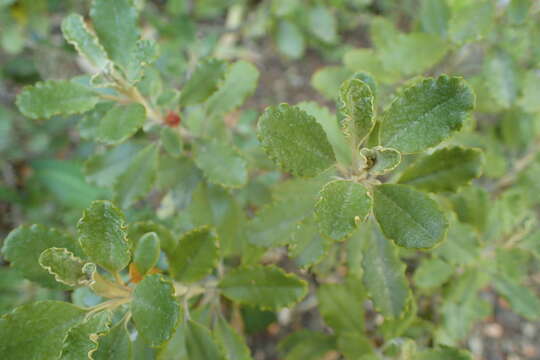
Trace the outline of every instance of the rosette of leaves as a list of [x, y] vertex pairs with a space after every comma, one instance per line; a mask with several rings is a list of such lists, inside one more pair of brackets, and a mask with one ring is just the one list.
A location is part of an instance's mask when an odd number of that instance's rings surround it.
[[[287, 244], [293, 249], [300, 245], [316, 254], [315, 247], [324, 247], [327, 242], [355, 241], [359, 237], [361, 242], [363, 282], [368, 296], [385, 318], [398, 320], [406, 317], [414, 301], [404, 272], [405, 266], [398, 255], [399, 248], [411, 250], [429, 250], [444, 244], [448, 229], [448, 214], [437, 200], [465, 186], [481, 174], [482, 154], [478, 149], [445, 145], [445, 141], [459, 131], [474, 106], [475, 99], [472, 90], [461, 78], [443, 75], [437, 78], [420, 79], [401, 91], [382, 114], [376, 114], [372, 86], [357, 78], [346, 80], [340, 88], [338, 106], [340, 121], [329, 124], [326, 119], [317, 119], [325, 112], [312, 108], [302, 109], [305, 105], [293, 106], [285, 104], [268, 107], [259, 119], [258, 134], [263, 148], [269, 157], [285, 171], [297, 176], [300, 183], [308, 183], [327, 173], [326, 181], [321, 181], [318, 193], [297, 219], [298, 230], [288, 237], [284, 227], [278, 233], [253, 236], [250, 240], [256, 245], [270, 247]], [[252, 225], [269, 224], [271, 218], [268, 212], [279, 208], [279, 201], [270, 209], [264, 209]], [[337, 154], [345, 145], [351, 154], [346, 161], [337, 161]], [[303, 219], [314, 217], [314, 223], [309, 228]], [[302, 233], [315, 229], [304, 241]], [[342, 131], [340, 137], [335, 136], [335, 131]]]
[[61, 28], [65, 40], [74, 47], [89, 73], [66, 80], [47, 80], [25, 88], [18, 94], [16, 103], [22, 114], [33, 119], [47, 119], [57, 116], [76, 116], [79, 120], [78, 129], [82, 138], [96, 142], [96, 151], [84, 164], [84, 173], [91, 184], [112, 189], [114, 201], [123, 209], [129, 208], [158, 187], [165, 192], [177, 192], [173, 184], [161, 180], [170, 175], [172, 165], [176, 168], [186, 163], [190, 172], [200, 172], [207, 182], [228, 188], [241, 188], [248, 182], [247, 159], [230, 141], [229, 127], [223, 125], [224, 115], [238, 108], [256, 88], [259, 72], [253, 65], [245, 61], [230, 63], [212, 58], [201, 59], [187, 77], [178, 73], [178, 79], [183, 81], [181, 89], [168, 88], [155, 64], [160, 57], [159, 45], [152, 39], [143, 39], [138, 25], [139, 17], [138, 10], [132, 0], [107, 1], [92, 0], [89, 21], [78, 14], [70, 14], [63, 20]]

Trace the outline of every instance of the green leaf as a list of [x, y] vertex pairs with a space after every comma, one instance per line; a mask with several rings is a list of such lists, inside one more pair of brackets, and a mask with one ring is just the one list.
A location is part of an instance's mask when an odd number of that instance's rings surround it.
[[132, 52], [130, 60], [125, 69], [126, 77], [127, 81], [133, 84], [143, 79], [145, 74], [144, 70], [146, 66], [153, 63], [159, 58], [159, 48], [157, 43], [152, 38], [147, 40], [139, 40], [135, 43], [135, 47]]
[[170, 230], [166, 226], [150, 221], [139, 221], [141, 222], [136, 222], [129, 225], [128, 234], [128, 239], [131, 243], [131, 247], [137, 247], [138, 240], [143, 236], [148, 233], [156, 233], [158, 237], [159, 241], [160, 248], [165, 251], [169, 251], [174, 249], [178, 241], [174, 237]]
[[217, 345], [214, 341], [209, 330], [202, 325], [191, 320], [189, 320], [186, 325], [185, 339], [188, 357], [191, 360], [224, 360], [224, 357]]
[[309, 115], [315, 118], [318, 123], [322, 126], [333, 149], [339, 163], [344, 164], [351, 164], [351, 152], [347, 141], [336, 119], [336, 115], [330, 112], [328, 108], [321, 106], [315, 102], [311, 101], [307, 102], [302, 102], [295, 105]]
[[244, 338], [238, 334], [226, 320], [221, 316], [219, 316], [216, 321], [214, 326], [213, 333], [215, 339], [217, 343], [221, 348], [223, 353], [225, 354], [224, 359], [227, 360], [252, 360], [249, 349], [245, 342]]
[[83, 17], [78, 14], [71, 14], [62, 21], [61, 27], [63, 35], [67, 42], [74, 46], [80, 54], [99, 70], [103, 69], [107, 64], [109, 60], [108, 59], [104, 49], [98, 41], [95, 35], [89, 30], [84, 21]]
[[254, 218], [247, 225], [247, 232], [251, 243], [258, 246], [265, 247], [270, 247], [284, 245], [288, 243], [299, 222], [308, 216], [312, 211], [315, 201], [311, 199], [300, 198], [297, 202], [287, 198], [274, 202], [260, 210]]
[[179, 324], [175, 332], [170, 340], [159, 348], [156, 360], [191, 360], [188, 356], [186, 346], [185, 339], [187, 324], [183, 321], [179, 321]]
[[361, 280], [353, 277], [348, 277], [345, 282], [337, 284], [333, 283], [322, 284], [317, 291], [317, 298], [319, 302], [319, 311], [326, 324], [339, 334], [350, 332], [362, 333], [364, 330], [364, 312], [363, 305], [366, 295], [361, 284]]
[[183, 151], [183, 143], [182, 139], [178, 130], [170, 127], [162, 127], [160, 134], [160, 138], [162, 146], [169, 155], [173, 157], [178, 157], [182, 155]]
[[206, 101], [206, 112], [209, 118], [213, 118], [231, 111], [243, 104], [246, 98], [252, 94], [256, 89], [259, 76], [259, 72], [255, 66], [248, 62], [244, 61], [237, 61], [229, 67], [224, 79], [218, 90]]
[[460, 192], [450, 198], [455, 212], [461, 222], [469, 224], [475, 227], [480, 233], [484, 232], [487, 221], [487, 216], [489, 212], [489, 194], [483, 188], [475, 186], [464, 187]]
[[410, 293], [405, 275], [405, 266], [400, 260], [395, 246], [385, 238], [374, 223], [365, 233], [362, 265], [364, 270], [363, 279], [366, 289], [377, 310], [381, 312], [383, 316], [391, 318], [398, 318], [405, 312]]
[[270, 158], [274, 161], [284, 170], [299, 176], [312, 177], [320, 173], [335, 163], [335, 155], [323, 129], [314, 118], [298, 108], [287, 104], [267, 108], [258, 121], [258, 135], [264, 150]]
[[458, 147], [449, 147], [440, 149], [429, 155], [421, 157], [404, 171], [399, 179], [399, 183], [409, 185], [424, 191], [439, 192], [451, 192], [455, 191], [460, 187], [468, 184], [475, 178], [479, 177], [481, 174], [483, 162], [482, 152], [477, 149]]
[[437, 349], [428, 350], [420, 352], [416, 355], [415, 360], [472, 360], [473, 358], [471, 354], [464, 350], [459, 349], [445, 346], [442, 346]]
[[389, 184], [385, 184], [374, 187], [374, 214], [385, 236], [395, 241], [397, 245], [408, 248], [421, 249], [426, 249], [434, 247], [444, 239], [448, 225], [448, 221], [439, 208], [437, 203], [426, 194], [404, 185]]
[[207, 276], [213, 269], [216, 265], [219, 258], [218, 239], [211, 229], [206, 226], [201, 226], [183, 235], [175, 249], [169, 256], [170, 270], [175, 279], [182, 282], [195, 282], [200, 280]]
[[32, 170], [34, 171], [34, 179], [42, 185], [52, 196], [53, 200], [72, 208], [83, 209], [87, 207], [94, 199], [107, 196], [109, 193], [95, 186], [88, 184], [85, 180], [80, 163], [74, 161], [66, 160], [45, 159], [43, 160], [36, 160], [31, 163]]
[[261, 308], [274, 309], [291, 306], [302, 299], [307, 294], [307, 283], [295, 275], [286, 273], [278, 267], [257, 265], [249, 267], [239, 267], [227, 273], [222, 279], [218, 285], [224, 296], [239, 303], [253, 305], [257, 306]]
[[533, 70], [525, 72], [524, 76], [522, 88], [522, 95], [518, 101], [519, 104], [525, 111], [533, 113], [534, 112], [540, 112], [540, 104], [537, 100], [540, 96], [540, 74]]
[[374, 97], [368, 84], [358, 79], [352, 79], [344, 82], [340, 88], [338, 107], [339, 111], [345, 116], [340, 122], [343, 130], [347, 135], [356, 139], [355, 143], [359, 144], [368, 136], [374, 125]]
[[87, 181], [96, 185], [106, 187], [111, 187], [115, 181], [129, 166], [132, 160], [137, 153], [140, 147], [130, 142], [126, 142], [102, 153], [91, 156], [84, 164], [84, 171]]
[[277, 46], [280, 52], [284, 55], [292, 59], [298, 59], [304, 54], [306, 45], [304, 36], [296, 24], [291, 22], [287, 20], [283, 20], [278, 23], [276, 33], [276, 40]]
[[58, 283], [53, 275], [40, 266], [38, 261], [40, 256], [43, 251], [51, 247], [66, 248], [70, 251], [76, 254], [80, 254], [81, 250], [76, 241], [70, 237], [54, 229], [45, 227], [40, 225], [33, 225], [31, 226], [21, 226], [11, 231], [5, 239], [2, 251], [3, 256], [11, 263], [11, 265], [27, 279], [38, 283], [43, 286], [55, 288], [66, 288], [65, 286]]
[[337, 348], [342, 355], [344, 356], [346, 360], [377, 360], [380, 358], [376, 354], [370, 341], [365, 335], [361, 333], [354, 332], [352, 333], [346, 333], [340, 334], [337, 340]]
[[144, 106], [137, 104], [129, 104], [127, 105], [119, 105], [110, 109], [101, 120], [97, 133], [97, 140], [109, 145], [116, 145], [123, 142], [132, 136], [142, 127], [146, 120], [146, 114]]
[[323, 360], [327, 358], [330, 353], [336, 349], [336, 337], [334, 336], [310, 330], [301, 330], [293, 333], [281, 341], [278, 346], [280, 352], [285, 354], [283, 357], [284, 360], [301, 360], [305, 359], [316, 360]]
[[469, 112], [473, 109], [475, 98], [472, 91], [461, 78], [455, 77], [450, 78], [444, 75], [434, 79], [430, 78], [421, 81], [404, 90], [384, 113], [380, 129], [380, 142], [382, 146], [393, 148], [403, 153], [415, 153], [438, 144], [450, 136], [461, 128]]
[[386, 148], [379, 146], [372, 148], [362, 148], [360, 151], [361, 155], [364, 157], [366, 169], [373, 175], [383, 175], [395, 169], [400, 163], [402, 158], [400, 153], [396, 150], [390, 148]]
[[114, 1], [104, 0], [94, 0], [91, 7], [90, 14], [94, 28], [103, 47], [109, 56], [109, 58], [122, 68], [126, 69], [129, 65], [136, 48], [139, 37], [139, 32], [137, 27], [138, 15], [136, 10], [131, 0], [118, 0]]
[[337, 22], [335, 17], [328, 7], [320, 5], [313, 7], [308, 10], [308, 17], [309, 27], [312, 34], [319, 39], [324, 42], [328, 43], [332, 43], [336, 42], [338, 37], [337, 32]]
[[451, 11], [452, 14], [449, 23], [449, 34], [451, 39], [457, 43], [461, 43], [480, 40], [489, 33], [494, 22], [495, 8], [495, 4], [489, 0], [480, 1], [466, 2], [467, 1], [454, 2]]
[[24, 305], [17, 308], [0, 319], [0, 357], [4, 360], [39, 359], [58, 359], [62, 350], [62, 346], [69, 330], [82, 321], [87, 311], [65, 302], [47, 300]]
[[160, 240], [158, 236], [155, 232], [151, 232], [143, 235], [139, 240], [136, 245], [135, 250], [133, 256], [133, 262], [141, 275], [148, 273], [157, 263], [159, 259], [160, 255]]
[[112, 327], [108, 333], [99, 338], [97, 350], [93, 354], [93, 360], [131, 360], [133, 357], [133, 352], [131, 340], [124, 321], [120, 321]]
[[440, 286], [446, 282], [450, 277], [454, 271], [453, 267], [445, 262], [437, 258], [433, 258], [422, 261], [420, 265], [416, 270], [414, 274], [414, 281], [417, 286], [422, 289], [426, 289], [433, 288]]
[[469, 224], [459, 222], [454, 216], [450, 216], [449, 228], [447, 238], [440, 246], [433, 250], [433, 253], [442, 258], [447, 262], [454, 265], [472, 265], [480, 260], [480, 245], [478, 239], [478, 232]]
[[518, 314], [531, 321], [537, 321], [540, 317], [540, 300], [536, 294], [532, 290], [513, 281], [507, 278], [499, 276], [493, 278], [495, 289], [509, 302], [512, 309], [514, 311]]
[[116, 272], [125, 268], [128, 264], [131, 257], [127, 236], [127, 226], [122, 212], [109, 201], [93, 201], [89, 208], [84, 211], [83, 216], [78, 222], [77, 227], [79, 234], [79, 241], [83, 250], [90, 260], [101, 266], [111, 272]]
[[43, 82], [39, 82], [32, 86], [25, 87], [21, 93], [17, 96], [16, 102], [17, 106], [23, 115], [34, 119], [43, 118], [49, 118], [55, 115], [70, 115], [78, 113], [82, 113], [92, 109], [96, 105], [99, 100], [97, 94], [85, 86], [73, 82], [50, 80]]
[[337, 241], [342, 240], [350, 236], [360, 223], [365, 221], [371, 210], [372, 200], [365, 187], [361, 184], [352, 181], [344, 180], [335, 180], [325, 185], [321, 191], [319, 200], [315, 206], [315, 214], [321, 233]]
[[51, 274], [55, 276], [56, 281], [71, 286], [88, 285], [91, 281], [91, 275], [95, 270], [95, 266], [85, 266], [85, 262], [68, 250], [64, 248], [53, 247], [43, 251], [39, 258], [39, 264]]
[[448, 26], [448, 22], [450, 18], [450, 9], [446, 0], [440, 0], [436, 1], [428, 0], [422, 0], [420, 10], [420, 19], [422, 27], [426, 32], [443, 36], [447, 35]]
[[[447, 41], [436, 35], [427, 33], [413, 32], [405, 34], [398, 31], [394, 25], [390, 20], [379, 17], [372, 20], [371, 30], [372, 40], [377, 51], [377, 59], [382, 63], [384, 70], [410, 76], [427, 71], [436, 64], [443, 59], [450, 48]], [[370, 69], [358, 69], [368, 71]], [[379, 73], [373, 73], [376, 77]]]
[[148, 145], [140, 151], [137, 154], [132, 160], [127, 169], [121, 175], [117, 177], [114, 184], [115, 200], [122, 208], [128, 208], [151, 191], [155, 180], [158, 166], [158, 149], [157, 145], [152, 143]]
[[247, 172], [247, 161], [242, 157], [238, 151], [230, 145], [213, 140], [204, 140], [198, 142], [195, 147], [194, 160], [196, 164], [202, 171], [209, 182], [226, 187], [233, 187], [235, 188], [244, 186], [247, 182], [248, 173]]
[[176, 301], [174, 294], [175, 293], [173, 284], [169, 281], [164, 280], [161, 275], [147, 275], [143, 279], [135, 288], [133, 292], [133, 299], [131, 303], [131, 311], [138, 333], [153, 347], [159, 346], [169, 339], [174, 333], [179, 317], [179, 305]]
[[222, 60], [211, 58], [207, 58], [198, 62], [197, 66], [189, 79], [183, 87], [180, 96], [180, 104], [183, 106], [187, 106], [197, 104], [203, 102], [218, 90], [220, 83], [223, 79], [227, 70], [227, 63]]
[[350, 78], [353, 73], [353, 71], [341, 66], [328, 66], [316, 71], [311, 78], [311, 86], [321, 93], [327, 100], [334, 100], [338, 97], [341, 84]]
[[98, 346], [98, 341], [99, 337], [104, 335], [109, 329], [111, 321], [111, 314], [107, 311], [101, 311], [84, 322], [72, 328], [67, 335], [63, 345], [61, 360], [78, 360], [88, 358], [94, 353]]
[[518, 81], [518, 75], [516, 66], [511, 56], [504, 52], [500, 51], [497, 52], [488, 59], [485, 67], [486, 77], [486, 83], [490, 93], [495, 103], [504, 108], [509, 108], [515, 103], [518, 93], [519, 86]]
[[331, 244], [331, 242], [321, 235], [317, 225], [313, 219], [308, 219], [295, 226], [297, 230], [293, 232], [288, 247], [289, 256], [295, 259], [297, 265], [302, 268], [306, 268], [319, 262], [327, 252]]

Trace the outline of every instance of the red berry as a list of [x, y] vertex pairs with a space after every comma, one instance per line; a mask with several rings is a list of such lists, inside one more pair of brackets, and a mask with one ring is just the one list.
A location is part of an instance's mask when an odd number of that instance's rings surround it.
[[175, 112], [171, 110], [167, 113], [165, 120], [165, 122], [168, 126], [173, 127], [177, 127], [181, 122], [181, 117]]

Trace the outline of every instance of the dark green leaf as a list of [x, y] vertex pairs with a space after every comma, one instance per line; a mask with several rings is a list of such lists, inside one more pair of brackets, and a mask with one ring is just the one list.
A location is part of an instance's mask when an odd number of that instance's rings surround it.
[[122, 212], [109, 201], [94, 201], [84, 213], [77, 226], [79, 234], [79, 241], [83, 250], [90, 260], [112, 272], [120, 271], [127, 266], [130, 260], [131, 256], [127, 239], [127, 226]]
[[385, 184], [374, 187], [374, 214], [384, 234], [390, 239], [394, 240], [396, 244], [407, 248], [426, 249], [434, 247], [444, 239], [448, 225], [448, 222], [444, 214], [439, 208], [437, 203], [426, 194], [404, 185]]
[[300, 176], [313, 177], [334, 164], [335, 158], [333, 150], [321, 125], [317, 123], [315, 119], [300, 109], [286, 104], [267, 108], [259, 120], [258, 126], [259, 136], [263, 148], [269, 157], [273, 160], [284, 170]]

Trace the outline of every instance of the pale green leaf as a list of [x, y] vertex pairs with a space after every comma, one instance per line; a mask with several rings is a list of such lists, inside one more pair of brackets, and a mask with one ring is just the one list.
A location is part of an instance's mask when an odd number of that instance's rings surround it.
[[172, 283], [163, 279], [162, 275], [148, 275], [136, 286], [133, 292], [133, 299], [131, 303], [131, 311], [138, 333], [153, 347], [161, 345], [171, 337], [175, 330], [179, 316], [179, 306], [174, 296], [174, 287]]
[[332, 148], [321, 125], [317, 123], [315, 119], [300, 109], [286, 104], [280, 105], [267, 108], [260, 118], [258, 124], [258, 135], [263, 148], [269, 157], [273, 160], [284, 170], [299, 176], [311, 177], [320, 173], [335, 163], [335, 156]]
[[434, 288], [440, 286], [446, 282], [454, 272], [452, 266], [441, 260], [437, 258], [433, 258], [422, 261], [420, 265], [416, 270], [414, 274], [414, 281], [417, 287], [423, 289]]
[[159, 348], [157, 355], [156, 360], [191, 360], [188, 356], [185, 342], [186, 328], [187, 327], [185, 322], [180, 320], [177, 328], [171, 339]]
[[540, 319], [540, 299], [532, 290], [505, 277], [498, 276], [493, 279], [495, 288], [510, 304], [513, 311], [527, 319], [534, 321]]
[[162, 146], [167, 153], [173, 157], [178, 157], [182, 155], [183, 149], [183, 143], [182, 139], [178, 130], [170, 127], [162, 127], [160, 134], [160, 138]]
[[133, 359], [133, 354], [132, 343], [130, 339], [130, 336], [123, 321], [119, 321], [105, 334], [99, 338], [97, 350], [93, 354], [93, 360], [129, 360]]
[[444, 75], [434, 79], [430, 78], [421, 81], [404, 90], [394, 101], [390, 107], [384, 112], [379, 133], [381, 145], [392, 148], [404, 153], [415, 153], [438, 144], [460, 129], [469, 113], [474, 107], [474, 95], [472, 91], [460, 77], [449, 77]]
[[360, 280], [350, 276], [344, 283], [332, 283], [322, 284], [317, 291], [317, 297], [319, 304], [318, 309], [326, 324], [339, 334], [350, 332], [362, 333], [364, 330], [364, 309], [363, 307], [366, 297]]
[[63, 345], [61, 360], [75, 360], [88, 359], [91, 354], [97, 349], [99, 336], [101, 336], [108, 331], [111, 321], [111, 315], [109, 311], [102, 311], [89, 318], [82, 323], [72, 328], [67, 335]]
[[487, 221], [487, 216], [489, 212], [489, 194], [483, 188], [475, 186], [470, 186], [464, 188], [459, 192], [451, 197], [451, 200], [454, 210], [460, 221], [474, 226], [479, 232], [483, 232], [485, 229]]
[[335, 180], [325, 185], [321, 191], [319, 200], [315, 206], [315, 214], [321, 233], [337, 241], [342, 240], [351, 235], [361, 222], [364, 222], [371, 211], [372, 200], [365, 187], [361, 184], [352, 181], [344, 180]]
[[219, 88], [206, 102], [206, 112], [209, 118], [213, 118], [231, 111], [242, 105], [247, 97], [254, 93], [259, 79], [259, 72], [253, 64], [245, 61], [237, 61], [229, 67], [224, 79]]
[[320, 234], [318, 226], [313, 219], [308, 219], [295, 226], [296, 230], [291, 235], [288, 248], [289, 256], [293, 257], [296, 263], [299, 267], [304, 268], [311, 266], [321, 261], [331, 245], [331, 241], [328, 240]]
[[117, 0], [113, 1], [105, 0], [94, 0], [91, 7], [90, 14], [94, 27], [100, 42], [111, 60], [121, 67], [126, 68], [129, 66], [133, 53], [136, 49], [139, 33], [137, 25], [138, 17], [137, 11], [134, 6], [131, 0]]
[[344, 55], [343, 61], [346, 68], [350, 73], [359, 71], [366, 72], [373, 75], [379, 81], [383, 83], [393, 83], [402, 77], [401, 76], [398, 69], [385, 69], [379, 57], [374, 48], [357, 48], [347, 51]]
[[158, 162], [157, 158], [158, 152], [158, 147], [154, 144], [150, 144], [136, 154], [127, 168], [121, 175], [117, 177], [113, 187], [115, 195], [115, 201], [123, 208], [128, 208], [147, 194], [151, 190], [155, 180], [158, 166]]
[[418, 191], [406, 185], [386, 184], [374, 187], [374, 214], [385, 236], [395, 241], [397, 245], [408, 248], [421, 249], [426, 249], [434, 247], [444, 239], [448, 225], [448, 222], [444, 214], [439, 208], [437, 203], [426, 194]]
[[67, 42], [74, 46], [80, 54], [99, 70], [103, 69], [108, 62], [107, 54], [93, 33], [89, 29], [85, 23], [83, 17], [78, 14], [71, 14], [62, 21], [61, 27], [63, 35]]
[[216, 321], [213, 330], [214, 337], [217, 343], [221, 347], [225, 360], [252, 360], [249, 349], [245, 342], [244, 338], [238, 334], [228, 322], [221, 316], [219, 316]]
[[91, 281], [91, 273], [95, 270], [95, 266], [85, 266], [85, 262], [68, 250], [64, 248], [53, 247], [43, 251], [39, 258], [39, 264], [51, 274], [55, 276], [56, 281], [71, 286], [88, 285]]
[[117, 178], [128, 168], [132, 160], [137, 153], [140, 147], [130, 142], [126, 142], [102, 153], [95, 154], [88, 159], [84, 164], [84, 172], [86, 176], [86, 180], [91, 183], [95, 184], [99, 186], [108, 187], [112, 186]]
[[321, 93], [326, 98], [329, 100], [334, 100], [338, 97], [341, 84], [348, 79], [354, 72], [342, 66], [328, 66], [316, 71], [311, 78], [311, 86]]
[[277, 24], [276, 39], [277, 47], [282, 54], [290, 58], [294, 59], [298, 59], [304, 54], [306, 45], [304, 36], [296, 24], [291, 22], [287, 20], [282, 20]]
[[43, 251], [51, 247], [66, 248], [70, 251], [78, 255], [81, 251], [79, 246], [75, 240], [56, 230], [39, 225], [33, 225], [31, 226], [21, 226], [11, 231], [5, 239], [2, 251], [3, 256], [11, 263], [11, 265], [27, 279], [38, 283], [43, 286], [55, 288], [67, 288], [55, 280], [55, 277], [46, 270], [40, 266], [38, 261], [40, 256]]
[[368, 84], [358, 79], [352, 79], [344, 82], [340, 88], [338, 104], [338, 109], [344, 116], [340, 121], [343, 130], [345, 134], [355, 139], [355, 143], [359, 144], [368, 136], [374, 125], [374, 97]]
[[192, 105], [203, 102], [218, 90], [220, 83], [223, 79], [227, 70], [227, 63], [222, 60], [211, 58], [207, 58], [198, 62], [197, 66], [189, 79], [182, 88], [180, 96], [180, 104], [184, 106]]
[[127, 226], [122, 212], [109, 201], [93, 201], [89, 208], [84, 211], [83, 216], [79, 221], [77, 225], [79, 236], [79, 241], [83, 250], [90, 260], [95, 263], [112, 272], [120, 271], [127, 266], [130, 260], [131, 256], [127, 239]]
[[247, 170], [247, 162], [235, 148], [230, 145], [214, 140], [203, 140], [196, 143], [194, 154], [194, 160], [196, 164], [202, 171], [209, 182], [226, 187], [241, 187], [246, 184], [248, 175]]
[[493, 24], [495, 12], [495, 4], [490, 0], [466, 1], [453, 2], [451, 9], [451, 17], [449, 23], [449, 34], [451, 39], [457, 43], [461, 43], [479, 40], [488, 34]]
[[364, 245], [364, 255], [362, 261], [362, 265], [364, 270], [363, 279], [366, 289], [377, 310], [381, 312], [383, 316], [391, 318], [398, 318], [403, 314], [406, 308], [410, 293], [405, 275], [405, 265], [400, 260], [397, 252], [397, 248], [390, 241], [385, 238], [376, 225], [372, 224], [365, 232]]
[[[144, 70], [146, 66], [153, 63], [159, 58], [159, 47], [155, 40], [151, 39], [146, 39], [137, 41], [130, 57], [130, 61], [125, 68], [126, 79], [132, 84], [142, 80], [145, 74]], [[153, 74], [147, 72], [146, 75]], [[144, 80], [142, 85], [144, 87]]]
[[431, 0], [421, 0], [420, 17], [422, 27], [426, 32], [443, 36], [446, 35], [448, 28], [448, 22], [450, 18], [450, 9], [447, 3], [447, 0], [439, 0], [435, 1]]
[[346, 360], [379, 360], [379, 358], [376, 354], [374, 350], [373, 346], [369, 339], [363, 333], [353, 332], [347, 332], [339, 335], [337, 341], [337, 348], [342, 355], [344, 356]]
[[537, 101], [540, 97], [540, 75], [536, 70], [532, 70], [525, 73], [523, 82], [522, 91], [522, 95], [518, 101], [519, 105], [527, 112], [540, 112], [540, 102]]
[[158, 236], [155, 232], [150, 232], [143, 235], [138, 241], [136, 245], [135, 250], [133, 254], [133, 261], [138, 271], [142, 275], [144, 275], [154, 267], [158, 261], [160, 256], [160, 240]]
[[414, 359], [417, 360], [474, 360], [471, 354], [465, 350], [444, 346], [438, 347], [440, 348], [430, 350], [426, 350], [418, 353]]
[[332, 335], [327, 334], [310, 330], [301, 330], [293, 333], [281, 341], [278, 346], [281, 353], [284, 353], [283, 360], [304, 360], [308, 359], [313, 360], [324, 360], [330, 352], [336, 349], [336, 337]]
[[383, 175], [393, 170], [400, 164], [401, 160], [401, 155], [398, 151], [393, 149], [377, 146], [373, 148], [364, 148], [359, 151], [364, 158], [365, 162], [365, 168], [368, 170], [370, 174], [377, 175]]
[[200, 324], [191, 320], [189, 320], [186, 325], [185, 334], [185, 342], [189, 360], [223, 360], [225, 359], [218, 346], [215, 342], [210, 332], [207, 328]]
[[206, 226], [202, 226], [191, 231], [183, 235], [175, 249], [169, 256], [170, 270], [175, 279], [182, 282], [195, 282], [200, 280], [207, 276], [213, 269], [216, 265], [219, 257], [218, 246], [218, 239], [210, 228]]
[[238, 303], [253, 305], [263, 308], [274, 309], [291, 306], [302, 299], [307, 294], [307, 283], [295, 275], [286, 273], [277, 267], [256, 265], [258, 266], [240, 267], [230, 271], [224, 276], [218, 285], [224, 296]]
[[4, 360], [39, 359], [56, 359], [60, 358], [63, 343], [70, 329], [83, 321], [86, 311], [69, 303], [49, 300], [27, 304], [17, 308], [0, 319], [0, 358]]
[[50, 80], [43, 82], [39, 82], [32, 86], [25, 87], [21, 93], [17, 96], [16, 103], [22, 114], [28, 117], [36, 119], [41, 118], [49, 118], [54, 115], [70, 115], [78, 113], [82, 113], [92, 109], [97, 103], [99, 99], [96, 93], [84, 86], [73, 82]]
[[101, 121], [97, 130], [97, 140], [109, 145], [116, 145], [126, 140], [133, 135], [142, 127], [146, 120], [146, 115], [144, 107], [139, 104], [131, 104], [127, 105], [119, 105], [112, 108], [105, 114]]
[[327, 7], [320, 5], [312, 7], [308, 11], [308, 17], [309, 27], [312, 34], [319, 39], [324, 42], [328, 43], [332, 43], [336, 41], [338, 37], [337, 32], [337, 22], [335, 17], [331, 10]]
[[495, 103], [504, 108], [509, 108], [515, 103], [519, 89], [517, 68], [510, 54], [500, 51], [494, 54], [487, 60], [485, 68], [486, 76], [486, 84]]
[[434, 192], [456, 191], [460, 187], [466, 185], [481, 175], [483, 160], [482, 154], [478, 149], [458, 147], [449, 147], [440, 149], [429, 155], [421, 157], [404, 171], [399, 179], [399, 183], [409, 185], [422, 190]]

